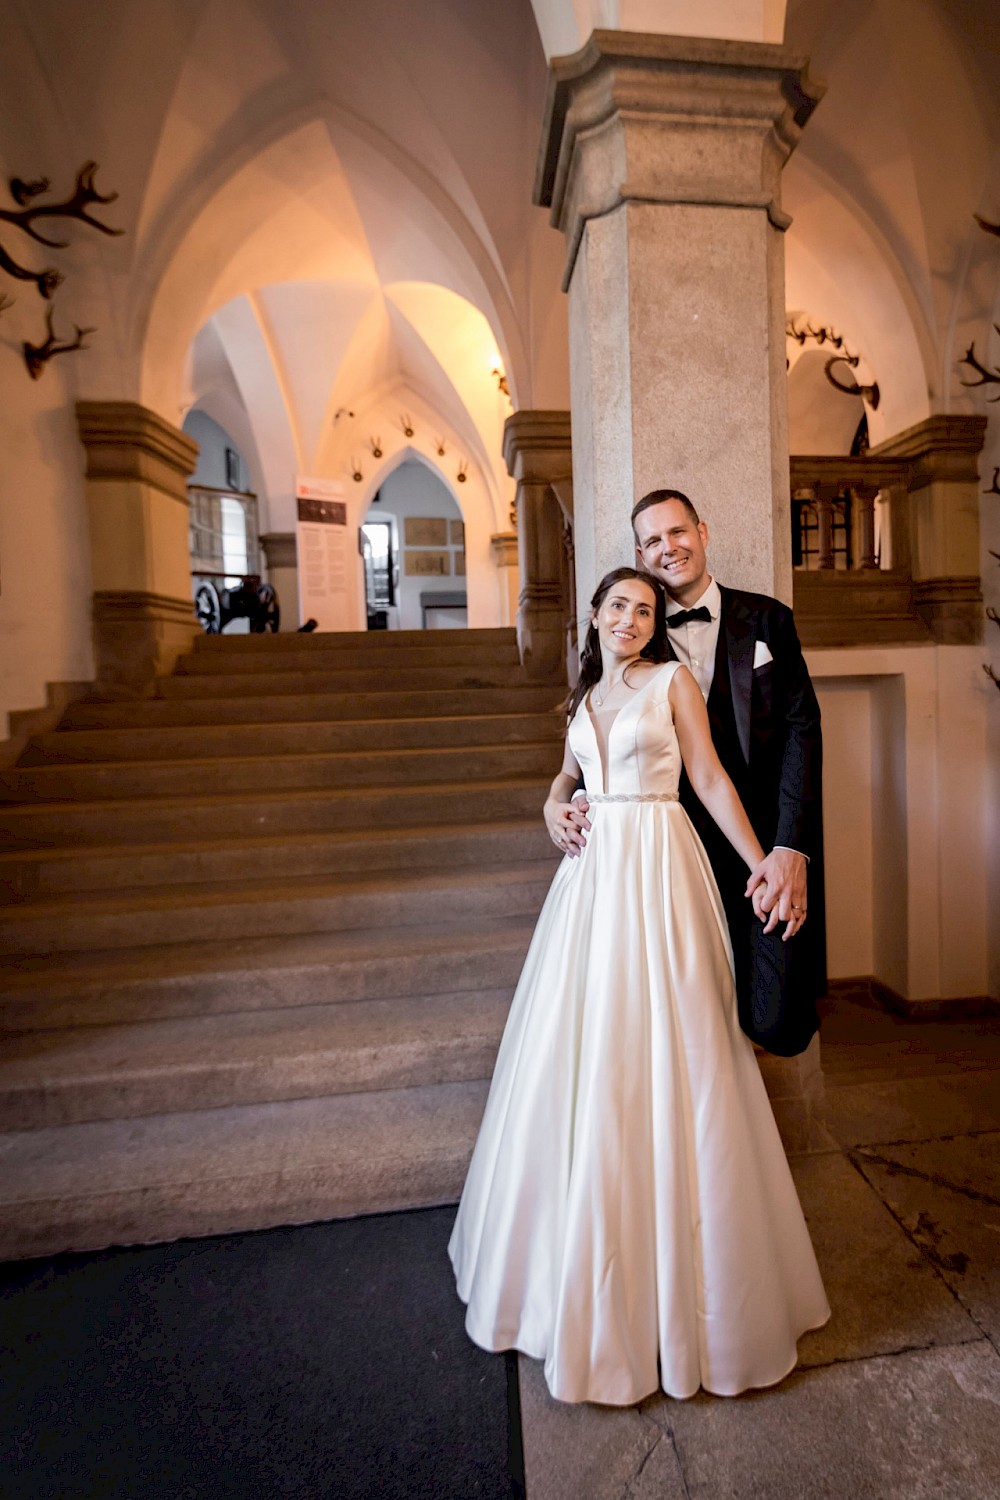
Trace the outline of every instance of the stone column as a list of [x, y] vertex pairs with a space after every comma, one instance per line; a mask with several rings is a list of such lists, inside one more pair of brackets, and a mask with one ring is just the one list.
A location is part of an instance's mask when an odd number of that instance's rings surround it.
[[301, 622], [299, 616], [298, 591], [297, 543], [295, 532], [281, 532], [261, 535], [260, 542], [267, 564], [268, 580], [277, 591], [281, 616], [281, 629], [288, 631], [296, 630]]
[[947, 644], [974, 644], [982, 639], [982, 597], [980, 573], [978, 456], [984, 443], [987, 418], [979, 415], [934, 415], [871, 450], [876, 454], [907, 459], [912, 463], [909, 484], [909, 541], [914, 603], [936, 641]]
[[503, 624], [508, 626], [516, 623], [518, 604], [518, 538], [516, 530], [493, 534], [490, 538], [491, 552], [498, 570]]
[[178, 655], [187, 650], [199, 630], [192, 601], [187, 480], [197, 462], [198, 444], [152, 411], [132, 402], [78, 402], [77, 425], [86, 453], [87, 498], [93, 582], [93, 621], [98, 694], [115, 698], [143, 696], [156, 677], [171, 671]]
[[538, 680], [565, 680], [567, 584], [562, 512], [554, 487], [573, 476], [569, 413], [526, 410], [514, 413], [505, 423], [503, 449], [508, 471], [517, 483], [516, 504], [520, 587], [517, 616], [517, 633], [521, 660], [530, 676]]
[[[711, 528], [711, 570], [721, 581], [791, 600], [792, 584], [787, 425], [783, 235], [790, 221], [780, 208], [780, 173], [823, 91], [808, 75], [805, 59], [777, 46], [596, 30], [580, 53], [552, 62], [535, 201], [551, 208], [551, 220], [566, 236], [569, 307], [577, 596], [587, 598], [603, 572], [635, 557], [628, 516], [635, 499], [654, 487], [680, 488], [692, 498]], [[830, 1143], [820, 1121], [822, 1090], [818, 1040], [802, 1058], [768, 1060], [767, 1083], [788, 1149], [821, 1149]]]
[[791, 573], [784, 320], [783, 232], [789, 221], [780, 208], [780, 172], [823, 90], [808, 78], [804, 59], [776, 46], [596, 30], [580, 53], [553, 61], [535, 197], [566, 236], [569, 303], [578, 594], [583, 599], [603, 572], [635, 555], [627, 519], [634, 499], [655, 486], [680, 487], [703, 509], [712, 533], [712, 568], [723, 581], [790, 599]]

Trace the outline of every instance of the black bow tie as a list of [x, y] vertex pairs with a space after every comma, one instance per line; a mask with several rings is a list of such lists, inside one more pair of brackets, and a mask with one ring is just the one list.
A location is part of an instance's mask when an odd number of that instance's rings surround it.
[[709, 608], [705, 606], [700, 606], [689, 610], [670, 613], [666, 617], [666, 622], [669, 627], [674, 628], [696, 621], [711, 622], [711, 614]]

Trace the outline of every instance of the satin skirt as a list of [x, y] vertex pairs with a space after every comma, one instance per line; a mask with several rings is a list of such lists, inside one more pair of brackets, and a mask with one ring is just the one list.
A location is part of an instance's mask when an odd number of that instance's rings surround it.
[[516, 1349], [543, 1362], [548, 1389], [560, 1401], [631, 1405], [660, 1388], [673, 1397], [689, 1397], [701, 1388], [723, 1396], [778, 1382], [794, 1367], [798, 1336], [828, 1320], [829, 1311], [813, 1250], [751, 1044], [738, 1027], [726, 918], [704, 849], [678, 802], [596, 805], [587, 847], [577, 859], [564, 858], [547, 897], [516, 990], [449, 1248], [471, 1338], [486, 1350]]

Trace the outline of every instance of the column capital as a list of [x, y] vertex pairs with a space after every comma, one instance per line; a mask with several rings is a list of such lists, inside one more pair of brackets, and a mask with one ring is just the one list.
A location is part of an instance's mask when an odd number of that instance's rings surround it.
[[597, 30], [579, 52], [552, 62], [533, 201], [551, 209], [551, 222], [568, 237], [568, 262], [563, 288], [568, 286], [586, 222], [629, 202], [757, 208], [782, 230], [791, 222], [780, 208], [780, 172], [826, 87], [809, 76], [807, 58], [777, 45]]
[[76, 404], [78, 431], [87, 455], [86, 477], [90, 480], [141, 481], [187, 504], [187, 480], [196, 466], [199, 449], [198, 443], [153, 411], [131, 401], [81, 401]]
[[911, 463], [910, 489], [918, 489], [937, 479], [976, 482], [978, 478], [978, 455], [982, 451], [988, 418], [977, 414], [933, 415], [871, 449], [872, 456], [907, 459]]
[[265, 555], [269, 569], [278, 568], [296, 568], [298, 563], [297, 554], [297, 541], [295, 532], [271, 532], [260, 536], [260, 543]]
[[505, 421], [503, 437], [503, 454], [509, 475], [520, 483], [556, 484], [572, 478], [572, 448], [570, 412], [563, 410], [538, 410], [524, 409], [514, 413]]
[[497, 566], [501, 568], [516, 568], [518, 564], [518, 540], [517, 531], [511, 531], [492, 534], [490, 538], [491, 552]]

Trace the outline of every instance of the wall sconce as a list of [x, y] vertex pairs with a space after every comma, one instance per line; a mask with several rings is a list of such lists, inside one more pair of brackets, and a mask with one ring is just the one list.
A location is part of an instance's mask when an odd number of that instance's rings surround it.
[[360, 483], [363, 479], [363, 472], [358, 461], [352, 455], [351, 464], [353, 481]]
[[499, 392], [510, 399], [509, 387], [507, 378], [502, 368], [498, 365], [494, 365], [491, 372], [496, 379]]
[[407, 414], [403, 413], [400, 420], [401, 429], [407, 438], [412, 438], [414, 435], [414, 429], [411, 417]]
[[468, 460], [461, 460], [457, 474], [457, 482], [461, 483], [465, 483], [467, 479], [467, 474]]
[[380, 437], [369, 438], [369, 445], [373, 455], [376, 460], [380, 459], [383, 455], [383, 451], [380, 445]]

